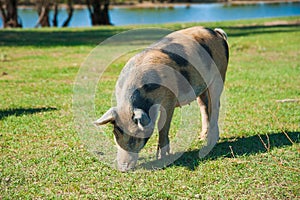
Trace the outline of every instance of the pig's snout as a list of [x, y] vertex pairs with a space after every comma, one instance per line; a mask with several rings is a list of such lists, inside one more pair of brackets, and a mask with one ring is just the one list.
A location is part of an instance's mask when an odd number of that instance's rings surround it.
[[117, 159], [117, 166], [118, 170], [122, 172], [126, 172], [132, 170], [134, 170], [136, 164], [138, 159], [138, 153], [130, 152], [127, 151], [118, 146]]

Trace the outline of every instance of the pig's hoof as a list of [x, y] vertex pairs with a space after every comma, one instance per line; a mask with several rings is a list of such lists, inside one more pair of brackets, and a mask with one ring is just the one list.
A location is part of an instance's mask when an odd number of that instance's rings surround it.
[[203, 129], [200, 134], [199, 139], [202, 140], [206, 140], [207, 138], [208, 133], [208, 129]]
[[157, 151], [156, 156], [157, 161], [158, 159], [162, 159], [166, 157], [166, 156], [170, 154], [170, 149], [169, 144], [167, 145], [162, 148], [159, 147], [159, 145]]
[[132, 171], [134, 170], [134, 166], [132, 166], [127, 163], [123, 163], [118, 166], [118, 170], [121, 172], [125, 172]]

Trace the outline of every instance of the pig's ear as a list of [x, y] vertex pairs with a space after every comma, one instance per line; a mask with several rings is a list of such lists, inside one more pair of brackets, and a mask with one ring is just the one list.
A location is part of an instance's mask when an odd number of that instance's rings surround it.
[[133, 119], [135, 123], [139, 126], [139, 128], [143, 130], [144, 128], [150, 124], [151, 120], [147, 113], [141, 109], [135, 108], [134, 111]]
[[94, 124], [99, 126], [100, 125], [101, 125], [111, 122], [115, 121], [117, 114], [116, 109], [117, 108], [113, 107], [111, 108], [100, 118], [94, 122]]

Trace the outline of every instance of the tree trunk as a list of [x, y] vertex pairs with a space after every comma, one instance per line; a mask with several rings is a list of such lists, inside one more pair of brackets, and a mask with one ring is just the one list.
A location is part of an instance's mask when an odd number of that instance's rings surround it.
[[110, 19], [109, 16], [109, 5], [110, 1], [108, 0], [86, 0], [87, 6], [90, 14], [91, 20], [93, 26], [100, 25], [111, 25]]
[[67, 7], [68, 16], [66, 20], [64, 22], [62, 26], [63, 27], [67, 27], [69, 24], [73, 15], [74, 8], [73, 7], [73, 2], [72, 0], [68, 0], [68, 9]]
[[54, 13], [52, 22], [54, 27], [57, 27], [58, 26], [58, 22], [57, 18], [58, 14], [58, 3], [56, 0], [54, 3]]
[[5, 0], [3, 4], [3, 0], [0, 0], [0, 9], [2, 17], [4, 28], [9, 28], [9, 27], [13, 28], [18, 27], [22, 27], [22, 24], [18, 22], [17, 5], [17, 0]]
[[37, 28], [39, 25], [43, 27], [50, 27], [49, 18], [49, 13], [50, 9], [49, 0], [37, 0], [37, 8], [39, 17], [38, 21], [36, 25]]

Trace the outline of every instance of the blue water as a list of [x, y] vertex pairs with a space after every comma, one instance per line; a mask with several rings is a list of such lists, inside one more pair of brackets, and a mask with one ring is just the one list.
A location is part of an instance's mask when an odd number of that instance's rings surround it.
[[[231, 6], [227, 6], [223, 4], [193, 4], [188, 7], [184, 5], [178, 5], [171, 8], [149, 8], [145, 9], [117, 8], [110, 9], [110, 14], [111, 22], [115, 25], [144, 24], [153, 24], [179, 22], [192, 22], [215, 21], [242, 19], [288, 16], [300, 16], [300, 3], [290, 3], [268, 4], [261, 3], [253, 5]], [[84, 27], [91, 26], [90, 21], [89, 14], [87, 9], [78, 9], [74, 11], [73, 17], [70, 23], [70, 27]], [[19, 9], [19, 15], [25, 28], [34, 27], [38, 19], [37, 12], [33, 9], [25, 8], [27, 9]], [[66, 18], [67, 14], [65, 9], [61, 9], [58, 16], [59, 25], [60, 27]], [[53, 17], [53, 11], [50, 14], [50, 21]], [[0, 19], [0, 27], [3, 27], [2, 22]]]

